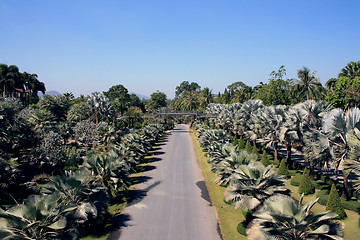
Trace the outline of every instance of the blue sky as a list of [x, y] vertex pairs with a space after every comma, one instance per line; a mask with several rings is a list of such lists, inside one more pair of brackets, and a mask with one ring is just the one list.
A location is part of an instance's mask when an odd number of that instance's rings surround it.
[[240, 81], [252, 86], [260, 82], [267, 82], [270, 72], [284, 65], [287, 71], [287, 78], [297, 78], [296, 71], [304, 66], [317, 71], [316, 75], [324, 85], [329, 78], [335, 77], [348, 62], [360, 60], [360, 16], [358, 12], [360, 8], [360, 1], [320, 0], [312, 1], [282, 0], [264, 1], [220, 0], [76, 0], [51, 1], [45, 0], [0, 0], [0, 63], [13, 64], [18, 66], [20, 70], [38, 74], [39, 80], [45, 82], [47, 90], [56, 90], [60, 92], [73, 92], [77, 97], [81, 94], [87, 95], [95, 91], [106, 91], [113, 85], [122, 84], [131, 92], [149, 96], [157, 90], [165, 92], [169, 98], [174, 97], [175, 88], [184, 80], [196, 82], [203, 87], [210, 87], [215, 94], [233, 82]]

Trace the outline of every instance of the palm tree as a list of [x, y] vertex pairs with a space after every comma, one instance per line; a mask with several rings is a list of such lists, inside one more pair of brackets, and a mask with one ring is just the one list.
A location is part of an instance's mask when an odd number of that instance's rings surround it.
[[5, 64], [0, 64], [0, 91], [2, 91], [2, 95], [3, 97], [7, 96], [11, 96], [14, 92], [15, 91], [15, 87], [18, 87], [23, 88], [23, 86], [19, 86], [20, 82], [20, 75], [18, 67], [14, 65], [9, 66]]
[[318, 199], [302, 206], [303, 195], [298, 203], [294, 199], [280, 195], [277, 195], [266, 200], [263, 208], [259, 210], [253, 215], [256, 218], [250, 223], [250, 227], [248, 230], [248, 239], [252, 240], [259, 239], [269, 239], [273, 240], [277, 239], [284, 240], [297, 240], [301, 239], [305, 240], [314, 239], [329, 239], [342, 240], [343, 232], [339, 222], [332, 221], [337, 217], [337, 214], [328, 212], [315, 213], [311, 212], [311, 208], [314, 206]]
[[298, 83], [295, 87], [295, 88], [300, 94], [305, 93], [306, 93], [307, 100], [309, 100], [311, 96], [316, 98], [316, 94], [322, 94], [322, 86], [319, 80], [319, 79], [314, 77], [316, 71], [310, 74], [310, 70], [308, 68], [304, 67], [302, 69], [298, 70], [298, 79], [299, 77]]
[[205, 109], [209, 103], [213, 102], [212, 90], [207, 87], [203, 89], [200, 93], [200, 106], [204, 108], [202, 109]]
[[233, 202], [235, 206], [235, 208], [239, 208], [252, 210], [256, 208], [266, 200], [266, 199], [275, 194], [289, 194], [289, 191], [284, 184], [286, 180], [281, 176], [277, 175], [277, 171], [270, 165], [266, 167], [260, 163], [256, 162], [252, 162], [247, 165], [241, 165], [236, 169], [236, 173], [233, 174], [233, 178], [230, 184], [226, 190], [225, 196], [225, 200]]
[[351, 62], [346, 65], [341, 71], [338, 76], [339, 78], [342, 77], [347, 77], [351, 80], [355, 78], [356, 76], [360, 76], [360, 61], [356, 62], [351, 61]]
[[[328, 147], [330, 152], [332, 156], [337, 162], [338, 166], [348, 159], [350, 150], [348, 140], [349, 136], [353, 135], [356, 128], [359, 129], [360, 127], [360, 109], [355, 107], [356, 108], [352, 108], [345, 112], [341, 109], [334, 109], [328, 113], [325, 119], [323, 126], [323, 131], [326, 136], [328, 140]], [[343, 193], [342, 197], [348, 197], [347, 191], [348, 185], [348, 177], [351, 171], [351, 168], [349, 172], [343, 171], [344, 178], [343, 183]]]
[[[350, 151], [348, 159], [345, 160], [344, 165], [344, 170], [347, 171], [352, 171], [354, 170], [360, 172], [360, 131], [356, 128], [355, 127], [354, 132], [354, 133], [348, 136], [348, 143], [350, 147]], [[357, 178], [355, 182], [354, 187], [357, 192], [360, 192], [360, 178]]]
[[278, 145], [281, 139], [281, 132], [284, 125], [286, 121], [286, 112], [287, 110], [285, 106], [281, 105], [271, 106], [265, 108], [261, 111], [255, 116], [255, 122], [256, 128], [260, 135], [264, 140], [263, 144], [264, 144], [266, 148], [274, 148], [274, 161], [278, 160]]
[[216, 171], [217, 179], [214, 181], [220, 185], [228, 185], [233, 177], [233, 174], [237, 174], [237, 168], [242, 165], [248, 165], [251, 161], [256, 161], [257, 157], [257, 155], [255, 154], [249, 153], [243, 150], [239, 151], [233, 151], [229, 153], [231, 154], [221, 161], [216, 165]]

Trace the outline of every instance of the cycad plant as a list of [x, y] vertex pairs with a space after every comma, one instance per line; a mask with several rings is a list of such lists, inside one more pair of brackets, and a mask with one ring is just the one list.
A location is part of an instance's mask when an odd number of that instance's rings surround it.
[[342, 240], [343, 232], [339, 222], [331, 221], [337, 217], [338, 214], [326, 212], [317, 213], [311, 212], [311, 208], [314, 206], [318, 199], [302, 206], [303, 195], [298, 203], [292, 198], [280, 195], [276, 195], [266, 200], [263, 207], [254, 214], [255, 219], [250, 223], [250, 227], [248, 230], [248, 239], [253, 240], [257, 239], [286, 240], [297, 240], [302, 239], [306, 240], [313, 239], [329, 239]]

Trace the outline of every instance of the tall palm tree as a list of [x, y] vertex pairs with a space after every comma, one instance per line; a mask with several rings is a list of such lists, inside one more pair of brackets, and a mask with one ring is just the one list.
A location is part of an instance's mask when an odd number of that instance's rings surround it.
[[347, 77], [351, 80], [355, 78], [356, 76], [360, 76], [360, 61], [356, 62], [351, 61], [351, 62], [346, 65], [341, 71], [338, 76], [341, 77]]
[[200, 93], [200, 106], [201, 106], [205, 109], [209, 103], [213, 102], [212, 90], [207, 87], [203, 89]]
[[276, 106], [270, 106], [265, 108], [261, 111], [255, 116], [255, 130], [259, 132], [260, 137], [262, 137], [264, 141], [263, 143], [266, 148], [274, 148], [274, 160], [278, 160], [278, 145], [281, 140], [282, 129], [286, 121], [286, 115], [287, 107], [282, 105], [278, 105]]
[[311, 208], [316, 204], [317, 200], [308, 203], [302, 206], [303, 195], [301, 198], [299, 202], [298, 202], [291, 198], [279, 195], [277, 195], [266, 200], [263, 208], [259, 210], [253, 215], [255, 218], [250, 224], [251, 227], [248, 230], [248, 239], [252, 240], [257, 239], [269, 239], [273, 240], [277, 239], [284, 240], [304, 240], [327, 239], [342, 240], [343, 232], [339, 222], [332, 221], [337, 217], [337, 214], [328, 212], [315, 213], [311, 212]]
[[305, 67], [301, 68], [303, 69], [298, 70], [298, 76], [299, 80], [297, 85], [295, 85], [295, 90], [299, 91], [300, 94], [305, 93], [308, 101], [311, 97], [316, 98], [316, 94], [323, 94], [322, 91], [322, 86], [319, 80], [319, 79], [314, 76], [316, 72], [315, 70], [312, 74], [309, 69]]

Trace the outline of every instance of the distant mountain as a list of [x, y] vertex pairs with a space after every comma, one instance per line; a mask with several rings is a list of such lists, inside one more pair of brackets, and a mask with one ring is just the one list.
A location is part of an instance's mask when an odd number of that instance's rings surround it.
[[[60, 95], [62, 94], [57, 91], [53, 90], [51, 91], [46, 91], [45, 94], [48, 95]], [[43, 93], [42, 92], [38, 92], [38, 96], [41, 97], [43, 97]]]
[[[143, 95], [134, 93], [142, 100], [145, 99], [145, 100], [149, 100], [150, 98], [150, 97]], [[133, 93], [128, 93], [131, 94], [135, 94]]]

